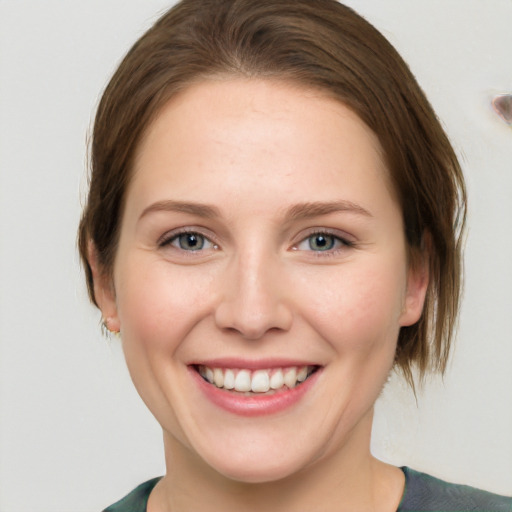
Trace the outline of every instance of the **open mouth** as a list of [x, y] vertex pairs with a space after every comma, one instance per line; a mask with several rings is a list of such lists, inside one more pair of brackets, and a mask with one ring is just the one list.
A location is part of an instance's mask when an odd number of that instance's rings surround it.
[[220, 389], [232, 392], [245, 394], [252, 397], [256, 394], [266, 394], [268, 395], [293, 389], [299, 386], [315, 373], [320, 367], [316, 365], [283, 367], [282, 368], [260, 369], [256, 370], [233, 368], [214, 368], [203, 365], [194, 365], [193, 367], [205, 381]]

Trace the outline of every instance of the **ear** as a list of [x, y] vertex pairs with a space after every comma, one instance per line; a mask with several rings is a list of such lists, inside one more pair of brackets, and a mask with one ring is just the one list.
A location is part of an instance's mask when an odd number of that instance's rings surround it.
[[429, 282], [429, 249], [428, 236], [424, 236], [422, 246], [417, 253], [412, 255], [408, 271], [406, 289], [402, 312], [400, 318], [400, 326], [410, 326], [416, 323], [420, 319], [422, 314]]
[[93, 278], [95, 299], [102, 314], [102, 317], [108, 330], [112, 332], [120, 332], [120, 321], [118, 316], [116, 298], [114, 286], [111, 276], [105, 273], [98, 262], [98, 257], [96, 248], [93, 242], [89, 240], [88, 249], [88, 261], [91, 268]]

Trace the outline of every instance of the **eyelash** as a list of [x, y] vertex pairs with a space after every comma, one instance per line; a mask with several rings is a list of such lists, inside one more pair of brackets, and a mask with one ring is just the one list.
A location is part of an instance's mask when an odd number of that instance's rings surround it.
[[[211, 244], [211, 246], [206, 249], [210, 249], [217, 250], [219, 246], [214, 242], [207, 236], [198, 231], [193, 229], [184, 228], [181, 230], [172, 232], [172, 233], [164, 235], [157, 243], [158, 247], [163, 248], [170, 245], [176, 249], [182, 251], [186, 253], [198, 253], [204, 251], [204, 244]], [[203, 244], [200, 248], [196, 249], [186, 249], [178, 245], [173, 245], [173, 242], [177, 242], [179, 245], [180, 237], [185, 235], [191, 237], [195, 237], [202, 240]]]
[[[326, 229], [320, 230], [320, 229], [310, 233], [296, 244], [292, 246], [292, 251], [302, 251], [315, 253], [315, 257], [321, 257], [332, 256], [345, 249], [355, 246], [354, 242], [348, 240]], [[207, 236], [196, 230], [188, 228], [183, 229], [164, 235], [157, 243], [160, 249], [170, 245], [176, 249], [186, 253], [197, 254], [206, 250], [218, 250], [219, 246]], [[187, 249], [181, 246], [180, 239], [183, 235], [199, 238], [203, 245], [196, 249]], [[322, 237], [332, 242], [332, 247], [328, 247], [324, 249], [314, 250], [311, 246], [311, 241], [316, 237]], [[310, 249], [300, 249], [301, 244], [308, 244]], [[211, 245], [205, 248], [204, 244]]]
[[[303, 238], [291, 248], [296, 251], [301, 250], [299, 247], [303, 244], [308, 243], [311, 250], [301, 249], [315, 254], [315, 257], [321, 257], [332, 256], [348, 248], [354, 247], [355, 243], [342, 237], [337, 234], [325, 229], [321, 230], [317, 230], [310, 233], [304, 238]], [[316, 237], [321, 237], [331, 239], [334, 246], [323, 250], [315, 250], [311, 248], [311, 240]]]

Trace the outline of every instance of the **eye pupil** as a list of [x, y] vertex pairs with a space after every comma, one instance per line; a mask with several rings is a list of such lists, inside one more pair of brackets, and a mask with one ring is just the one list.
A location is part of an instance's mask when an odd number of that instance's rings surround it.
[[204, 242], [204, 238], [200, 235], [192, 233], [186, 233], [179, 236], [179, 244], [181, 249], [188, 250], [199, 250], [203, 248]]
[[312, 235], [309, 240], [309, 244], [311, 249], [317, 251], [324, 251], [332, 249], [334, 245], [335, 241], [333, 236], [322, 234]]

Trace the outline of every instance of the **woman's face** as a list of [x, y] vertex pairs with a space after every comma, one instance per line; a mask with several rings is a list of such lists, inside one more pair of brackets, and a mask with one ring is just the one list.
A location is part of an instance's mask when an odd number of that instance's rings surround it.
[[378, 141], [361, 120], [343, 105], [322, 95], [278, 82], [239, 79], [196, 84], [169, 102], [151, 126], [138, 151], [132, 182], [128, 189], [114, 271], [115, 296], [107, 284], [97, 286], [100, 305], [111, 327], [120, 326], [129, 371], [142, 398], [163, 427], [167, 445], [198, 465], [205, 463], [228, 477], [250, 482], [276, 480], [351, 450], [367, 455], [373, 405], [392, 367], [399, 328], [416, 322], [421, 313], [426, 283], [424, 273], [408, 271], [401, 212], [393, 194]]

